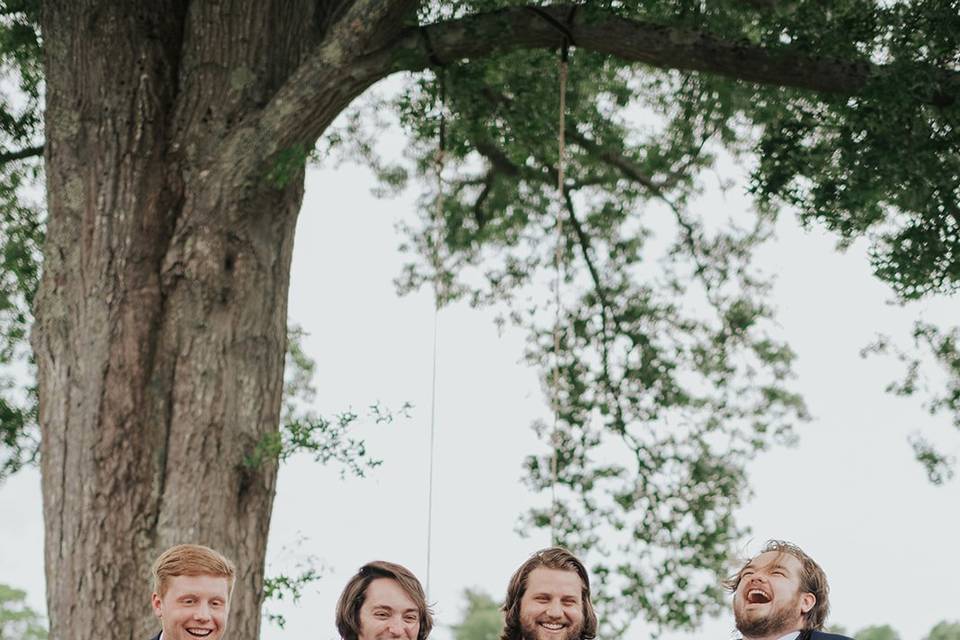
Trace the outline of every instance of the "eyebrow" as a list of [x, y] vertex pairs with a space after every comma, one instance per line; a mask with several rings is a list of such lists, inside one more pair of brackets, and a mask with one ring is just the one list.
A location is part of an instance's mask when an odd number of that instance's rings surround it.
[[[748, 570], [758, 570], [758, 567], [751, 562], [744, 566], [740, 571], [741, 575]], [[778, 563], [768, 567], [771, 569], [779, 569], [787, 573], [790, 573], [790, 569], [786, 566]]]
[[[555, 594], [547, 591], [542, 591], [538, 592], [530, 592], [530, 597], [537, 597], [541, 596], [554, 597]], [[571, 598], [580, 598], [582, 594], [576, 593], [578, 594], [559, 594], [556, 596], [562, 599]]]
[[[372, 606], [373, 611], [377, 611], [381, 610], [386, 611], [393, 611], [394, 609], [389, 605], [383, 604]], [[419, 609], [415, 607], [412, 607], [401, 611], [403, 614], [413, 612], [419, 614]]]

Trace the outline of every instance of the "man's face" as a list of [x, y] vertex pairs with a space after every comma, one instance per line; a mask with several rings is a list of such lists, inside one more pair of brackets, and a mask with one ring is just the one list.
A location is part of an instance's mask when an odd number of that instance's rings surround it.
[[420, 626], [420, 612], [414, 600], [407, 594], [396, 580], [384, 577], [372, 580], [365, 591], [364, 600], [359, 613], [360, 632], [357, 640], [386, 640], [400, 638], [407, 640], [416, 640]]
[[521, 633], [524, 640], [573, 640], [580, 637], [583, 626], [583, 618], [582, 581], [576, 572], [539, 567], [528, 574], [526, 587], [520, 602], [520, 617]]
[[745, 637], [752, 638], [778, 637], [792, 631], [804, 629], [803, 615], [813, 607], [816, 601], [812, 593], [800, 592], [802, 565], [799, 559], [789, 554], [775, 551], [770, 551], [761, 554], [749, 562], [740, 573], [740, 581], [733, 598], [736, 627]]
[[175, 576], [168, 580], [166, 591], [162, 597], [155, 592], [152, 596], [152, 605], [155, 613], [162, 623], [163, 640], [187, 640], [193, 638], [202, 638], [208, 640], [219, 640], [226, 628], [229, 609], [229, 583], [226, 577], [203, 575], [196, 576]]

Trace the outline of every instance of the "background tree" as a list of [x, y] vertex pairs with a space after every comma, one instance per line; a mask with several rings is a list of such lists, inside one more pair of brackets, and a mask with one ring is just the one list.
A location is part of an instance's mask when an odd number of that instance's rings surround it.
[[957, 640], [960, 636], [960, 622], [954, 621], [943, 621], [934, 626], [925, 640]]
[[42, 152], [42, 114], [40, 93], [43, 78], [37, 29], [38, 7], [36, 2], [6, 3], [0, 30], [0, 70], [3, 76], [3, 90], [0, 102], [0, 185], [0, 302], [0, 362], [3, 366], [0, 387], [0, 480], [27, 463], [36, 462], [39, 443], [36, 427], [37, 402], [33, 362], [26, 340], [32, 320], [31, 305], [39, 282], [40, 254], [45, 218], [41, 195], [36, 188], [41, 169], [38, 158]]
[[4, 584], [0, 584], [0, 640], [46, 640], [48, 635], [41, 615], [29, 607], [25, 602], [26, 592]]
[[461, 622], [453, 626], [453, 636], [455, 640], [498, 640], [503, 627], [503, 615], [497, 602], [486, 593], [470, 589], [466, 589], [463, 593], [466, 605]]
[[[776, 204], [787, 201], [848, 239], [873, 235], [875, 269], [905, 300], [956, 289], [957, 15], [955, 3], [928, 1], [906, 5], [847, 0], [824, 12], [818, 3], [590, 2], [582, 6], [525, 6], [509, 0], [420, 4], [411, 0], [107, 3], [46, 0], [4, 6], [4, 61], [35, 102], [4, 127], [8, 170], [28, 176], [39, 149], [38, 86], [29, 93], [42, 35], [45, 83], [44, 160], [48, 212], [32, 342], [37, 366], [49, 608], [54, 636], [93, 637], [108, 605], [116, 627], [136, 639], [150, 632], [133, 581], [161, 548], [187, 537], [223, 549], [241, 566], [232, 628], [239, 638], [257, 637], [263, 590], [263, 558], [280, 448], [248, 464], [262, 443], [274, 441], [280, 420], [290, 254], [307, 153], [341, 113], [375, 81], [400, 71], [443, 70], [415, 77], [397, 106], [417, 145], [421, 173], [438, 146], [438, 93], [445, 94], [448, 166], [441, 221], [430, 216], [410, 234], [422, 257], [403, 274], [404, 288], [435, 281], [444, 300], [465, 296], [479, 304], [505, 301], [507, 316], [531, 329], [530, 359], [542, 365], [559, 421], [539, 429], [558, 454], [529, 460], [532, 487], [559, 485], [562, 506], [530, 515], [571, 547], [593, 550], [603, 603], [617, 605], [609, 633], [638, 616], [661, 626], [691, 626], [719, 601], [715, 580], [740, 533], [731, 515], [747, 491], [745, 464], [754, 453], [789, 435], [805, 408], [788, 386], [793, 353], [776, 339], [763, 277], [750, 268], [750, 251], [769, 233]], [[760, 214], [733, 227], [709, 213], [687, 210], [700, 176], [722, 152], [741, 156], [752, 148], [760, 158], [752, 179]], [[572, 151], [561, 197], [554, 196], [556, 113], [555, 51], [573, 44], [567, 137]], [[546, 305], [525, 303], [531, 288], [551, 271], [554, 240], [559, 240], [566, 294], [557, 349]], [[17, 303], [7, 334], [16, 340], [35, 290], [23, 268], [7, 285]], [[30, 403], [4, 429], [14, 463], [29, 455]], [[21, 224], [38, 239], [42, 217]], [[619, 533], [599, 540], [601, 522]]]
[[893, 628], [888, 625], [874, 625], [863, 628], [854, 634], [855, 640], [900, 640], [900, 636]]

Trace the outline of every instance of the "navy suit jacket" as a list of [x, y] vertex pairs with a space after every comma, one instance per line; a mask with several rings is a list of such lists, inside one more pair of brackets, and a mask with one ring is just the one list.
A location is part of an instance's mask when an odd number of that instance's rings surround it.
[[797, 640], [851, 640], [853, 639], [841, 635], [806, 629], [802, 631]]

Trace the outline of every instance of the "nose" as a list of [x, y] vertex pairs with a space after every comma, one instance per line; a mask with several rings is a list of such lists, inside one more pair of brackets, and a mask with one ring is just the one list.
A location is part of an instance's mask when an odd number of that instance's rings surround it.
[[404, 626], [402, 620], [394, 618], [389, 621], [387, 628], [388, 634], [392, 637], [402, 637], [404, 634]]
[[561, 618], [563, 614], [563, 611], [559, 601], [557, 600], [551, 600], [547, 607], [546, 612], [549, 617], [556, 619]]
[[194, 618], [199, 621], [205, 621], [210, 619], [210, 610], [209, 606], [205, 603], [201, 603], [194, 611]]
[[748, 589], [755, 585], [762, 585], [766, 583], [766, 577], [759, 574], [753, 574], [747, 581], [744, 588]]

